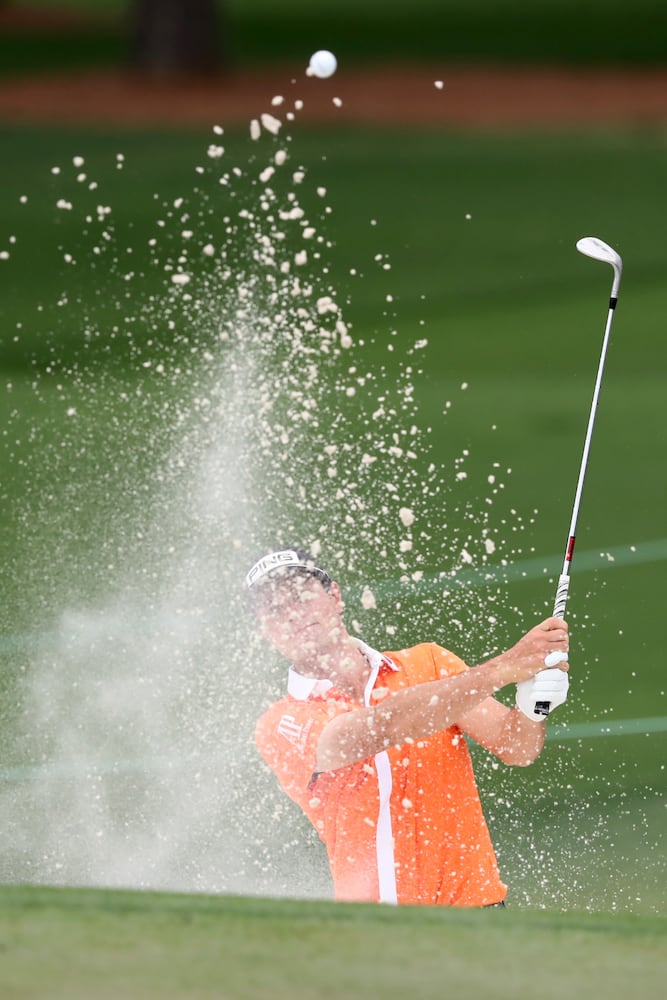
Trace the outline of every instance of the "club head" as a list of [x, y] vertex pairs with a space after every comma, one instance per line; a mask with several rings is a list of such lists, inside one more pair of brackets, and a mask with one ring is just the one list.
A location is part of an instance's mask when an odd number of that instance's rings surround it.
[[576, 247], [579, 252], [594, 259], [610, 264], [614, 270], [614, 280], [612, 292], [613, 297], [617, 295], [622, 271], [622, 259], [618, 253], [610, 246], [603, 241], [596, 237], [585, 237], [577, 240]]

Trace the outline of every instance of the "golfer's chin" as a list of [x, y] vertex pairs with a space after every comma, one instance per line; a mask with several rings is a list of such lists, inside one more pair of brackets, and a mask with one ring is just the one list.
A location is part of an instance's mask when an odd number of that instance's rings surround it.
[[287, 639], [274, 641], [274, 644], [280, 653], [292, 662], [301, 674], [315, 678], [318, 672], [313, 668], [318, 659], [321, 645], [316, 636], [305, 629]]
[[293, 632], [289, 635], [274, 639], [274, 643], [280, 652], [293, 663], [296, 669], [305, 676], [315, 679], [323, 679], [329, 676], [326, 666], [334, 654], [335, 645], [339, 639], [339, 630], [319, 621], [314, 621]]
[[294, 669], [303, 676], [313, 680], [333, 680], [335, 657], [318, 643], [303, 641], [290, 657]]

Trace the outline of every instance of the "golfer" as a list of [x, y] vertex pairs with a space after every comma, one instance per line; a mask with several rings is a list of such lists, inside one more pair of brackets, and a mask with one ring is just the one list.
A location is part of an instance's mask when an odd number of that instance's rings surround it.
[[[336, 900], [474, 907], [502, 905], [508, 888], [503, 884], [478, 794], [465, 735], [471, 737], [506, 764], [524, 766], [537, 759], [545, 739], [545, 719], [532, 711], [536, 701], [550, 701], [552, 709], [566, 700], [567, 663], [541, 674], [547, 652], [568, 650], [568, 627], [561, 619], [549, 618], [532, 628], [511, 649], [472, 669], [453, 653], [431, 642], [392, 652], [377, 652], [349, 634], [343, 622], [341, 590], [311, 554], [299, 548], [277, 550], [260, 559], [248, 572], [245, 583], [261, 635], [290, 661], [286, 695], [269, 707], [256, 724], [256, 746], [288, 796], [300, 806], [326, 844]], [[510, 709], [492, 696], [509, 684], [517, 684], [516, 706]]]

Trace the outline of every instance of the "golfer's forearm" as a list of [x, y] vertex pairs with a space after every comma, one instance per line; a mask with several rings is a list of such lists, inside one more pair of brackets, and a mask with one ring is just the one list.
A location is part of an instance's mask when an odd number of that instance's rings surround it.
[[454, 724], [486, 698], [504, 686], [501, 673], [494, 663], [489, 663], [455, 676], [413, 687], [397, 693], [371, 711], [368, 721], [369, 730], [375, 731], [386, 746], [398, 744], [413, 739], [426, 738]]
[[427, 738], [453, 725], [490, 695], [502, 688], [508, 681], [503, 663], [498, 659], [455, 676], [418, 685], [390, 695], [376, 707], [338, 717], [325, 728], [318, 744], [317, 771], [334, 770], [358, 760], [365, 759], [389, 747]]
[[495, 754], [506, 764], [516, 766], [526, 766], [532, 763], [540, 754], [544, 746], [546, 726], [544, 722], [529, 720], [517, 707], [507, 713], [503, 726], [493, 743], [485, 742], [485, 747]]

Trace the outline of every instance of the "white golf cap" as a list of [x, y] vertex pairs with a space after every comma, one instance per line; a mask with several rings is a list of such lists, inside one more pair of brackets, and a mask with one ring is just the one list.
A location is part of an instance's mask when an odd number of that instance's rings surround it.
[[312, 575], [320, 580], [327, 589], [332, 582], [329, 575], [318, 564], [315, 557], [304, 549], [295, 547], [276, 550], [260, 558], [251, 568], [245, 578], [245, 586], [249, 590], [266, 579], [288, 574], [291, 570]]

